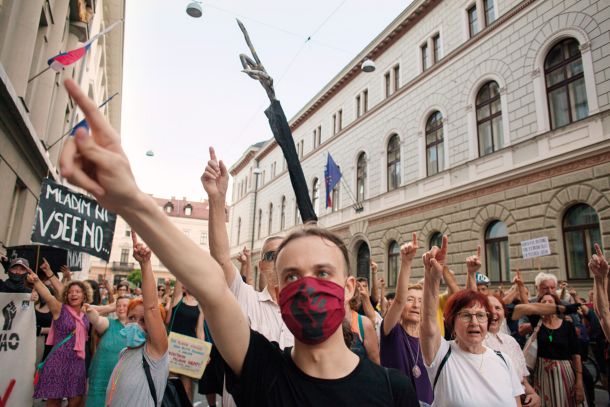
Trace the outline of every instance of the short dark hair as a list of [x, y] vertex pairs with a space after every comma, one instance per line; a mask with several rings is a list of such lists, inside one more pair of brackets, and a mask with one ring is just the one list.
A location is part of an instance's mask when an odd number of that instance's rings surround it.
[[368, 285], [368, 279], [365, 277], [357, 277], [356, 280], [358, 282], [366, 282]]
[[285, 238], [277, 249], [276, 259], [277, 261], [277, 256], [285, 247], [289, 243], [294, 240], [301, 238], [313, 236], [329, 241], [338, 247], [342, 254], [345, 262], [346, 270], [346, 274], [350, 276], [350, 264], [348, 251], [342, 239], [326, 229], [315, 226], [310, 226], [308, 225], [299, 230], [292, 232]]
[[[460, 311], [464, 308], [471, 306], [475, 304], [480, 304], [485, 309], [488, 314], [492, 314], [492, 309], [487, 297], [487, 296], [477, 291], [468, 289], [463, 289], [452, 295], [448, 300], [445, 306], [444, 315], [445, 323], [450, 333], [454, 333], [455, 320], [459, 311]], [[489, 318], [488, 323], [489, 325]]]
[[387, 300], [391, 300], [395, 299], [395, 293], [394, 292], [386, 294], [386, 296], [385, 296]]

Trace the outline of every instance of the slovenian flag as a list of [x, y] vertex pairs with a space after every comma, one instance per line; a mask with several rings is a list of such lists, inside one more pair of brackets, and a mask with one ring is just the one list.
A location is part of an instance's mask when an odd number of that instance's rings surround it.
[[326, 197], [326, 208], [332, 207], [332, 191], [336, 185], [340, 180], [342, 175], [339, 168], [329, 153], [327, 158], [327, 162], [324, 175], [325, 175]]
[[[89, 128], [88, 121], [87, 123], [86, 119], [83, 119], [77, 123], [71, 130], [69, 133], [71, 137], [75, 134], [78, 129], [82, 127], [88, 130]], [[111, 96], [98, 106], [98, 109], [101, 108], [109, 102], [117, 95], [118, 95], [118, 92], [117, 92]]]
[[48, 65], [55, 71], [59, 71], [68, 66], [76, 62], [82, 58], [87, 52], [90, 48], [93, 42], [113, 29], [121, 20], [114, 23], [104, 30], [94, 36], [81, 47], [71, 51], [63, 52], [51, 58], [47, 61]]

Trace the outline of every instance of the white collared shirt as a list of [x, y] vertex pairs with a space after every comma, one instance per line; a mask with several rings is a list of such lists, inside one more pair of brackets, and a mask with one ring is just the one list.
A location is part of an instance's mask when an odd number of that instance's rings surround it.
[[523, 352], [517, 342], [513, 337], [502, 332], [495, 334], [488, 332], [485, 339], [484, 344], [488, 347], [494, 350], [503, 352], [509, 356], [516, 370], [519, 377], [529, 376], [529, 372], [527, 368]]

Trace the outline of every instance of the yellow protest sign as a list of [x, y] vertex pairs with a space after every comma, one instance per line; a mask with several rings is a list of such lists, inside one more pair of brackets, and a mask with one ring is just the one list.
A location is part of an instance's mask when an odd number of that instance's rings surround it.
[[209, 359], [212, 346], [209, 342], [173, 332], [171, 332], [168, 338], [169, 346], [168, 350], [169, 356], [169, 367], [171, 372], [188, 376], [197, 379], [201, 378]]

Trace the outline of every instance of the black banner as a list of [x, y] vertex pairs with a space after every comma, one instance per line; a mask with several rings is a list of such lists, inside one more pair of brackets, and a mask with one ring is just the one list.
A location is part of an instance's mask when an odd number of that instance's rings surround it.
[[42, 187], [31, 239], [32, 241], [80, 252], [85, 252], [102, 259], [108, 261], [110, 254], [116, 220], [116, 215], [101, 207], [97, 201], [75, 192], [49, 179], [43, 179]]
[[51, 268], [56, 275], [59, 275], [61, 266], [68, 265], [68, 251], [64, 249], [43, 245], [33, 244], [35, 245], [27, 245], [8, 247], [6, 248], [8, 260], [2, 263], [6, 271], [11, 261], [16, 258], [25, 258], [29, 263], [31, 269], [41, 277], [44, 278], [45, 274], [40, 268], [43, 262], [43, 257], [47, 260]]

